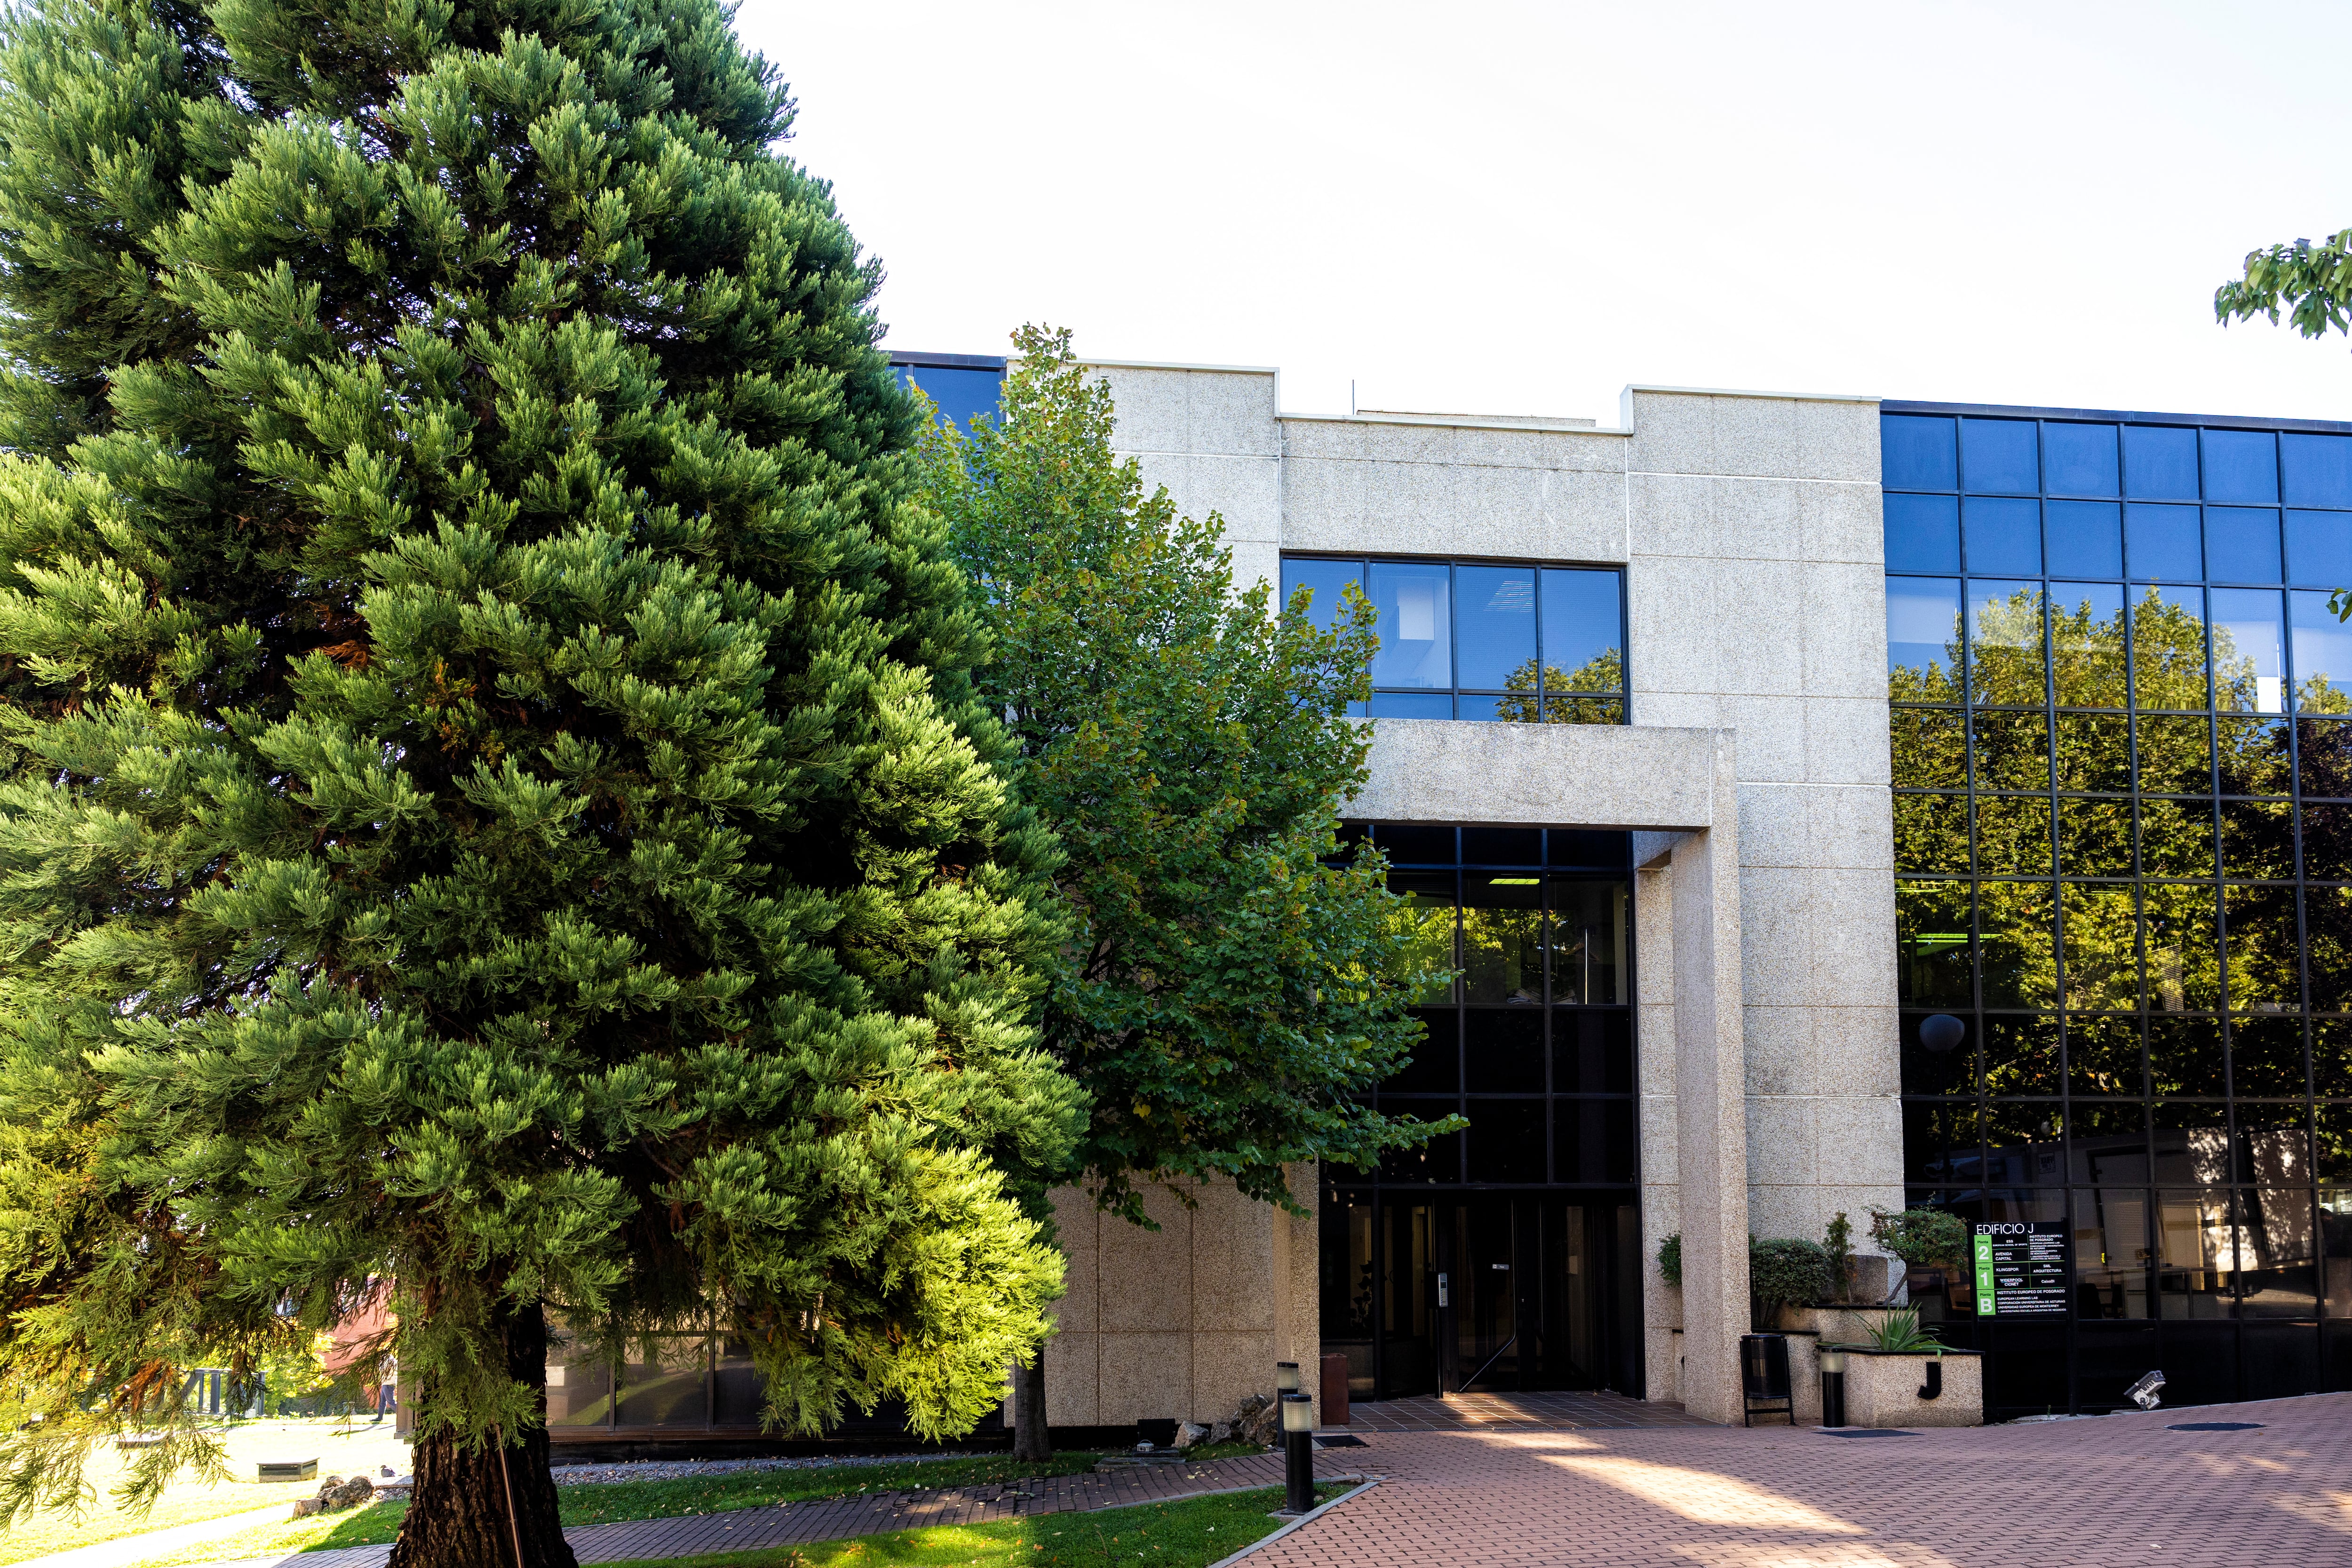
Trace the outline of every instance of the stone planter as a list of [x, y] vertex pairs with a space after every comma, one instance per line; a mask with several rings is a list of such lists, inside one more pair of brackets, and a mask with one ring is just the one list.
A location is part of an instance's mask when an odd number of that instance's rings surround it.
[[[1849, 1426], [1902, 1428], [1983, 1425], [1982, 1362], [1978, 1352], [1948, 1349], [1940, 1357], [1920, 1352], [1887, 1352], [1847, 1343], [1835, 1346], [1845, 1352], [1845, 1413]], [[1942, 1393], [1932, 1401], [1919, 1396], [1931, 1362], [1940, 1363]], [[1812, 1357], [1813, 1421], [1820, 1419], [1818, 1356]]]

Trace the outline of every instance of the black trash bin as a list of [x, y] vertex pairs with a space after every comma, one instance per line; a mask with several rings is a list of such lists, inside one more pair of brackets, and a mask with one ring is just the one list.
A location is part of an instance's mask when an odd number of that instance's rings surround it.
[[1787, 1335], [1778, 1333], [1742, 1335], [1740, 1351], [1744, 1401], [1743, 1426], [1752, 1426], [1752, 1417], [1759, 1414], [1783, 1414], [1793, 1426], [1793, 1402]]

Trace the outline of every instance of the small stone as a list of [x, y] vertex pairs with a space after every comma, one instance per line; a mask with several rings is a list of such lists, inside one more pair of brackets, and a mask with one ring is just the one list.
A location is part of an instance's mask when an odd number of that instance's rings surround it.
[[1179, 1425], [1173, 1446], [1179, 1451], [1186, 1450], [1207, 1440], [1212, 1429], [1204, 1424], [1193, 1422], [1183, 1422]]
[[322, 1510], [322, 1502], [319, 1498], [295, 1500], [290, 1518], [298, 1520], [318, 1513]]

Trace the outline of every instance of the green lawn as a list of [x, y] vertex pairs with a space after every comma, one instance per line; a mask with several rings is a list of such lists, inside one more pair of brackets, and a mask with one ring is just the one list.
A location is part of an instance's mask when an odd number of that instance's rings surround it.
[[[1280, 1527], [1270, 1515], [1284, 1500], [1280, 1488], [1081, 1513], [1064, 1513], [976, 1525], [933, 1527], [794, 1547], [663, 1561], [660, 1568], [946, 1568], [951, 1564], [962, 1568], [1110, 1568], [1142, 1561], [1152, 1568], [1203, 1568]], [[1349, 1489], [1346, 1484], [1326, 1484], [1318, 1488], [1318, 1501], [1327, 1501]]]

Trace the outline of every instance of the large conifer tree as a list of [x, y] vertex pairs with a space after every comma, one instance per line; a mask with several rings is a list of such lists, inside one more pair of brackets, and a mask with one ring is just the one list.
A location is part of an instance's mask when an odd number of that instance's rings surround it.
[[[900, 1397], [921, 1430], [967, 1427], [1041, 1327], [1058, 1269], [996, 1173], [1057, 1168], [1082, 1121], [1079, 1099], [1022, 1025], [1054, 927], [1033, 895], [1051, 842], [1011, 809], [989, 765], [1005, 742], [971, 697], [972, 611], [929, 516], [904, 498], [913, 414], [874, 345], [876, 282], [819, 183], [776, 153], [792, 105], [710, 0], [40, 0], [0, 32], [0, 1410], [8, 1489], [11, 1506], [69, 1495], [94, 1430], [172, 1417], [182, 1367], [258, 1352], [389, 1291], [404, 1388], [421, 1391], [416, 1498], [394, 1563], [565, 1563], [540, 1419], [546, 1309], [586, 1332], [709, 1321], [751, 1341], [780, 1419], [807, 1428], [849, 1404]], [[191, 1432], [152, 1456], [144, 1481], [207, 1449]]]

